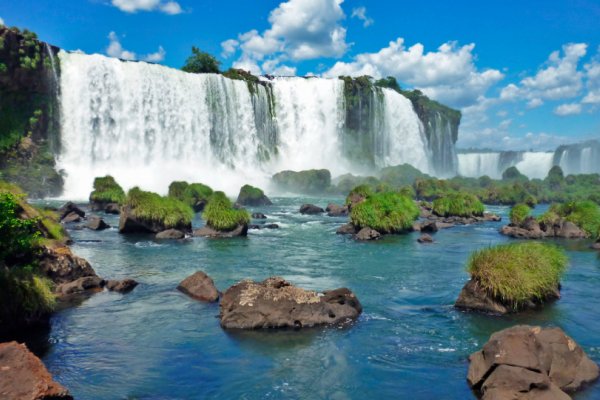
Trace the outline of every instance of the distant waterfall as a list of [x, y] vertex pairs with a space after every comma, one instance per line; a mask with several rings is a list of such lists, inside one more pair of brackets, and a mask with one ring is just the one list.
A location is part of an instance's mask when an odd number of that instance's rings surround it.
[[373, 89], [372, 109], [366, 110], [365, 119], [372, 121], [355, 132], [370, 145], [353, 149], [357, 153], [368, 153], [372, 163], [362, 163], [362, 159], [347, 152], [347, 107], [343, 80], [314, 78], [264, 78], [258, 83], [230, 79], [216, 74], [190, 74], [174, 69], [142, 62], [127, 62], [102, 56], [60, 52], [61, 73], [61, 149], [57, 166], [66, 172], [65, 197], [84, 198], [89, 194], [94, 176], [111, 174], [126, 188], [138, 185], [164, 194], [172, 180], [200, 181], [233, 194], [245, 182], [266, 187], [272, 174], [284, 169], [329, 168], [333, 174], [371, 172], [377, 167], [408, 163], [428, 173], [433, 173], [431, 156], [423, 126], [410, 101], [399, 93], [388, 89]]
[[494, 179], [499, 179], [501, 176], [501, 171], [499, 171], [499, 165], [500, 153], [470, 153], [466, 154], [458, 154], [458, 174], [465, 177], [473, 177], [488, 176]]

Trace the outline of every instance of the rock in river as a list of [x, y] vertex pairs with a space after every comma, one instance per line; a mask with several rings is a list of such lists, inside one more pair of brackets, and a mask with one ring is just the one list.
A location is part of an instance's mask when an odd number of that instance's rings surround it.
[[322, 209], [322, 208], [312, 204], [303, 204], [300, 208], [299, 212], [302, 214], [312, 215], [324, 213], [326, 211]]
[[294, 286], [280, 277], [272, 277], [258, 283], [248, 280], [242, 281], [229, 288], [222, 296], [220, 307], [221, 326], [224, 328], [243, 329], [272, 328], [294, 328], [309, 327], [317, 325], [342, 323], [357, 318], [362, 311], [362, 307], [356, 296], [347, 287], [321, 293], [305, 290]]
[[219, 293], [214, 284], [214, 281], [206, 274], [202, 271], [198, 271], [193, 274], [182, 281], [177, 288], [180, 291], [193, 298], [202, 301], [213, 302], [218, 301]]

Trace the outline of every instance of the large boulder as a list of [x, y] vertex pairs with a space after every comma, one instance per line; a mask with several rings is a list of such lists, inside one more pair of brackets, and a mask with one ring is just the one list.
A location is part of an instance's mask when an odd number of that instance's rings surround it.
[[186, 232], [191, 231], [191, 223], [183, 222], [179, 223], [175, 226], [169, 227], [163, 221], [147, 218], [140, 218], [136, 216], [131, 207], [125, 206], [121, 208], [119, 224], [119, 233], [156, 233], [164, 231], [171, 228]]
[[351, 223], [348, 223], [341, 226], [341, 227], [336, 230], [336, 234], [348, 234], [353, 235], [357, 233], [358, 232], [356, 227]]
[[202, 271], [198, 271], [185, 279], [178, 285], [177, 289], [189, 296], [200, 301], [213, 302], [217, 301], [219, 297], [219, 293], [214, 284], [214, 281], [206, 274]]
[[68, 247], [60, 247], [56, 248], [44, 247], [39, 260], [39, 264], [44, 275], [54, 282], [58, 284], [71, 282], [83, 277], [97, 276], [94, 270], [91, 266], [88, 261], [80, 257], [73, 255]]
[[327, 215], [333, 217], [348, 216], [349, 212], [349, 210], [347, 206], [341, 206], [331, 203], [329, 203], [325, 211], [327, 211]]
[[559, 328], [545, 328], [520, 325], [494, 333], [480, 351], [473, 353], [469, 358], [470, 364], [467, 379], [469, 386], [480, 393], [483, 399], [489, 400], [504, 399], [524, 400], [535, 399], [571, 399], [566, 393], [576, 392], [599, 377], [599, 368], [572, 339]]
[[225, 238], [240, 237], [247, 236], [248, 228], [248, 224], [244, 224], [236, 226], [236, 228], [230, 231], [222, 231], [214, 229], [208, 226], [203, 227], [193, 231], [193, 236], [197, 237], [218, 238]]
[[344, 288], [319, 293], [302, 289], [294, 286], [280, 277], [271, 277], [259, 283], [247, 280], [238, 283], [231, 287], [223, 294], [220, 305], [221, 327], [232, 329], [283, 328], [297, 328], [328, 324], [342, 323], [357, 318], [363, 310], [358, 298], [348, 289]]
[[357, 240], [364, 241], [373, 240], [377, 240], [381, 238], [381, 234], [377, 231], [373, 229], [366, 227], [364, 228], [363, 228], [355, 234], [354, 238]]
[[59, 297], [65, 297], [73, 295], [88, 294], [101, 291], [105, 285], [106, 282], [101, 278], [97, 276], [86, 276], [77, 279], [71, 282], [64, 283], [57, 285], [55, 291]]
[[272, 203], [268, 197], [264, 193], [261, 189], [254, 187], [250, 185], [244, 185], [240, 190], [236, 203], [237, 203], [243, 206], [263, 206], [272, 205]]
[[176, 240], [183, 239], [185, 236], [184, 232], [174, 229], [170, 229], [160, 232], [155, 235], [155, 238], [159, 240]]
[[132, 279], [124, 279], [122, 280], [110, 280], [106, 281], [105, 286], [107, 290], [116, 292], [121, 293], [126, 293], [131, 292], [137, 285], [138, 287], [138, 282]]
[[104, 230], [110, 228], [110, 225], [105, 222], [102, 218], [95, 216], [91, 216], [93, 217], [89, 217], [86, 226], [89, 229], [97, 231]]
[[61, 221], [68, 215], [72, 213], [78, 214], [77, 215], [82, 218], [85, 217], [85, 212], [78, 207], [75, 203], [71, 202], [67, 202], [62, 206], [58, 209], [59, 217]]
[[61, 219], [61, 222], [64, 223], [68, 224], [69, 223], [74, 223], [81, 222], [82, 220], [82, 218], [78, 213], [74, 212], [70, 212]]
[[467, 284], [462, 289], [456, 302], [454, 307], [467, 310], [474, 310], [496, 314], [505, 314], [510, 312], [510, 309], [498, 299], [488, 293], [485, 289], [481, 287], [476, 280], [472, 279], [467, 282]]
[[48, 400], [73, 399], [68, 390], [54, 380], [39, 358], [29, 351], [25, 345], [14, 342], [0, 343], [0, 398], [8, 400], [30, 400]]
[[118, 215], [120, 212], [120, 207], [118, 203], [109, 203], [105, 205], [104, 210], [105, 213], [110, 214]]
[[304, 204], [300, 207], [299, 212], [302, 214], [313, 215], [320, 214], [326, 212], [322, 208], [317, 206], [313, 204]]

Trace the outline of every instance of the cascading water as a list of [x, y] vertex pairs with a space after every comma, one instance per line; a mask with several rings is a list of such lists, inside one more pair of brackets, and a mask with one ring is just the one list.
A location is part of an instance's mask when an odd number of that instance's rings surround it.
[[545, 178], [552, 167], [554, 154], [550, 152], [524, 152], [522, 155], [522, 160], [516, 163], [515, 166], [521, 173], [532, 179], [541, 179]]
[[[276, 78], [255, 83], [229, 79], [217, 74], [190, 74], [174, 69], [142, 62], [127, 62], [103, 56], [61, 52], [61, 130], [62, 148], [58, 160], [58, 167], [66, 172], [64, 197], [84, 199], [90, 192], [94, 177], [111, 174], [126, 188], [136, 185], [164, 194], [172, 180], [200, 181], [232, 194], [245, 182], [266, 187], [272, 174], [284, 169], [328, 168], [334, 175], [349, 172], [364, 172], [365, 166], [344, 152], [344, 143], [347, 133], [345, 82], [339, 79], [303, 78]], [[425, 172], [431, 172], [431, 161], [423, 126], [409, 100], [395, 91], [379, 88], [374, 91], [372, 110], [368, 110], [369, 129], [358, 130], [356, 134], [366, 138], [373, 146], [360, 150], [371, 152], [372, 167], [409, 163]]]
[[493, 179], [497, 179], [501, 178], [502, 171], [499, 170], [500, 153], [494, 152], [488, 153], [472, 153], [458, 154], [458, 174], [465, 177], [473, 177], [488, 176]]

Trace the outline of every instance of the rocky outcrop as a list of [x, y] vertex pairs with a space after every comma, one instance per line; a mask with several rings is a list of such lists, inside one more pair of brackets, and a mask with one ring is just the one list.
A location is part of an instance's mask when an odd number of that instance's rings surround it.
[[0, 398], [8, 400], [46, 400], [73, 399], [68, 390], [54, 380], [39, 358], [29, 351], [25, 345], [14, 342], [0, 343]]
[[248, 185], [244, 185], [240, 190], [236, 203], [242, 206], [265, 206], [272, 205], [272, 203], [268, 197], [264, 193], [261, 189]]
[[300, 207], [299, 211], [301, 214], [312, 215], [321, 214], [325, 212], [322, 208], [312, 204], [304, 204]]
[[40, 257], [39, 264], [43, 273], [54, 282], [58, 284], [72, 282], [82, 277], [97, 276], [90, 264], [83, 258], [73, 255], [69, 248], [65, 247], [61, 247], [55, 248], [45, 247]]
[[349, 214], [349, 210], [347, 206], [341, 206], [331, 203], [329, 203], [325, 210], [326, 211], [328, 216], [333, 217], [339, 217], [346, 216]]
[[118, 215], [120, 212], [120, 208], [119, 204], [115, 203], [109, 203], [105, 205], [104, 210], [105, 213], [110, 214]]
[[159, 240], [176, 240], [183, 239], [185, 236], [184, 232], [174, 229], [170, 229], [160, 232], [155, 235], [155, 238]]
[[571, 399], [567, 394], [577, 391], [598, 378], [599, 368], [574, 341], [559, 328], [545, 328], [521, 325], [494, 333], [480, 351], [473, 353], [469, 358], [470, 363], [467, 380], [470, 387], [477, 391], [484, 400], [497, 400], [508, 399], [519, 400], [542, 399]]
[[61, 221], [68, 215], [73, 213], [81, 217], [81, 218], [85, 217], [85, 212], [78, 207], [75, 203], [71, 202], [67, 202], [62, 206], [58, 209], [59, 218]]
[[423, 234], [416, 240], [420, 243], [433, 243], [433, 239], [430, 235], [426, 234]]
[[358, 298], [348, 289], [344, 288], [319, 293], [302, 289], [294, 286], [280, 277], [271, 277], [262, 282], [242, 281], [231, 287], [223, 294], [220, 305], [220, 311], [221, 327], [229, 329], [286, 328], [299, 328], [319, 325], [343, 323], [357, 318], [363, 310]]
[[216, 230], [207, 226], [198, 229], [193, 231], [193, 236], [197, 237], [218, 238], [230, 238], [234, 237], [247, 236], [248, 227], [247, 223], [242, 225], [239, 225], [234, 229], [230, 231], [222, 231]]
[[357, 240], [364, 241], [373, 240], [377, 240], [381, 238], [381, 234], [377, 231], [373, 229], [366, 227], [360, 230], [355, 234], [354, 238]]
[[105, 222], [102, 218], [95, 216], [91, 216], [90, 218], [89, 216], [86, 226], [87, 228], [92, 230], [99, 231], [104, 230], [110, 228], [110, 225]]
[[61, 219], [61, 223], [67, 224], [72, 223], [76, 223], [81, 222], [83, 218], [78, 214], [74, 212], [72, 212], [68, 214]]
[[124, 279], [122, 280], [110, 280], [106, 281], [105, 286], [107, 290], [125, 294], [131, 292], [134, 288], [138, 286], [138, 282], [132, 279]]
[[348, 223], [343, 225], [339, 228], [336, 230], [336, 234], [348, 234], [353, 235], [357, 233], [357, 229], [352, 223]]
[[73, 295], [85, 294], [89, 294], [101, 291], [105, 285], [105, 281], [101, 278], [97, 276], [86, 276], [77, 279], [71, 282], [68, 282], [57, 285], [55, 291], [58, 296], [64, 298]]
[[551, 224], [546, 224], [538, 222], [534, 217], [528, 217], [520, 224], [511, 224], [504, 226], [500, 229], [500, 233], [514, 238], [533, 239], [550, 238], [555, 237], [559, 238], [576, 239], [589, 237], [587, 233], [572, 222], [560, 219]]
[[[167, 228], [164, 222], [151, 219], [141, 218], [137, 217], [133, 211], [129, 206], [125, 206], [121, 209], [119, 223], [119, 232], [124, 234], [131, 233], [158, 233], [166, 230]], [[190, 232], [192, 230], [191, 223], [187, 224], [182, 223], [172, 228], [175, 229], [186, 232]]]
[[214, 282], [207, 274], [202, 271], [198, 271], [185, 279], [178, 285], [177, 289], [189, 296], [197, 300], [209, 302], [213, 302], [217, 301], [219, 297], [219, 293], [214, 284]]

